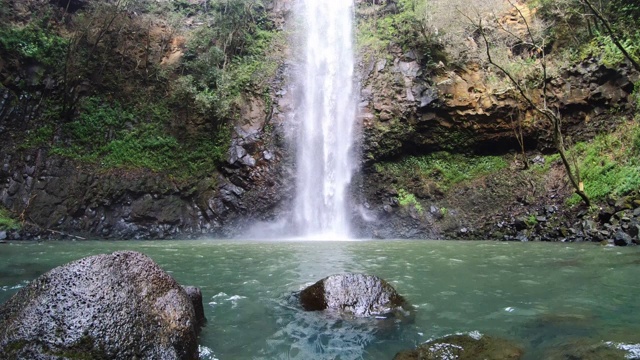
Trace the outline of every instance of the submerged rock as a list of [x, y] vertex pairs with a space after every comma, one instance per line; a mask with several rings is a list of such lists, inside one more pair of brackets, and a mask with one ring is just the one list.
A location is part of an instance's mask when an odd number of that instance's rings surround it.
[[338, 310], [359, 317], [390, 314], [402, 308], [406, 303], [405, 299], [397, 293], [395, 289], [384, 280], [372, 275], [350, 273], [328, 276], [305, 289], [300, 294], [300, 302], [303, 308], [308, 311], [318, 311], [328, 309]]
[[628, 359], [638, 359], [640, 355], [640, 345], [636, 344], [628, 344], [608, 342], [596, 342], [587, 338], [582, 339], [577, 339], [555, 347], [547, 351], [544, 355], [544, 359], [549, 360], [557, 360], [576, 359], [585, 360]]
[[198, 359], [198, 349], [196, 330], [197, 320], [192, 302], [183, 288], [151, 259], [139, 252], [125, 251], [106, 255], [98, 255], [85, 258], [54, 269], [34, 280], [0, 307], [0, 359], [46, 359], [69, 358], [115, 359]]
[[478, 333], [462, 334], [451, 335], [421, 344], [416, 349], [403, 351], [397, 354], [393, 360], [475, 360], [479, 359], [490, 360], [514, 360], [521, 359], [523, 352], [521, 348], [510, 342], [503, 339], [484, 336]]

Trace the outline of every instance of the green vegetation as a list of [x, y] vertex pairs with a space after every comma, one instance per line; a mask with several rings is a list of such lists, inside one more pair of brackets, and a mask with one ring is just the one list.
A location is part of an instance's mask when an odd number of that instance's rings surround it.
[[82, 102], [80, 115], [76, 120], [64, 125], [62, 131], [67, 139], [66, 144], [57, 144], [51, 149], [54, 153], [86, 162], [95, 162], [106, 168], [122, 167], [135, 168], [144, 168], [167, 173], [175, 177], [200, 176], [214, 168], [216, 164], [224, 160], [230, 133], [225, 127], [215, 133], [215, 137], [207, 137], [193, 138], [180, 142], [173, 136], [166, 133], [160, 125], [168, 119], [168, 109], [157, 105], [128, 109], [116, 102], [110, 104], [100, 97], [91, 97]]
[[[618, 129], [611, 133], [599, 135], [590, 142], [576, 144], [570, 151], [578, 160], [585, 191], [589, 197], [595, 200], [601, 200], [609, 196], [619, 196], [640, 188], [640, 125], [637, 121], [620, 125]], [[578, 195], [574, 195], [567, 200], [568, 205], [574, 205], [580, 202]]]
[[525, 219], [525, 223], [529, 228], [533, 227], [539, 223], [535, 214], [531, 214]]
[[[583, 45], [580, 49], [577, 61], [589, 59], [594, 56], [599, 56], [602, 63], [608, 67], [613, 68], [624, 62], [626, 58], [618, 47], [613, 42], [610, 36], [606, 35], [598, 35], [589, 42]], [[640, 31], [631, 37], [624, 39], [621, 43], [630, 54], [640, 60]]]
[[399, 0], [392, 2], [381, 2], [381, 6], [374, 2], [359, 6], [358, 31], [358, 44], [361, 49], [367, 49], [374, 54], [379, 51], [387, 49], [389, 45], [394, 44], [400, 46], [403, 51], [412, 50], [420, 56], [426, 66], [430, 67], [437, 64], [441, 61], [445, 64], [463, 65], [468, 59], [476, 59], [478, 55], [473, 42], [473, 37], [477, 35], [467, 19], [482, 14], [500, 13], [505, 5], [503, 0], [457, 0], [441, 1], [419, 0]]
[[418, 202], [414, 194], [409, 192], [404, 189], [398, 189], [398, 201], [401, 206], [406, 207], [411, 206], [415, 208], [418, 213], [422, 215], [424, 212], [422, 205]]
[[427, 28], [425, 17], [428, 9], [427, 2], [423, 0], [398, 0], [395, 4], [398, 10], [382, 12], [382, 7], [372, 4], [369, 9], [364, 9], [365, 15], [359, 17], [357, 37], [358, 46], [362, 49], [368, 49], [374, 52], [386, 49], [392, 43], [402, 46], [406, 50], [414, 50], [419, 51], [432, 63], [439, 60], [438, 56], [443, 54], [441, 44], [437, 41], [434, 33]]
[[[25, 25], [12, 15], [17, 13], [12, 2], [0, 1], [0, 54], [4, 71], [19, 74], [4, 81], [3, 85], [17, 94], [38, 92], [41, 113], [30, 120], [21, 138], [16, 139], [21, 149], [48, 148], [52, 153], [101, 166], [106, 169], [118, 167], [141, 168], [165, 172], [180, 178], [212, 173], [225, 158], [231, 138], [231, 129], [248, 97], [269, 98], [270, 85], [283, 56], [281, 51], [285, 38], [268, 17], [265, 6], [258, 0], [211, 0], [204, 2], [181, 1], [161, 2], [150, 0], [135, 1], [93, 2], [73, 14], [53, 4], [43, 3], [30, 9], [31, 21]], [[168, 55], [179, 52], [180, 56], [168, 62]], [[55, 91], [50, 91], [51, 84], [55, 84]], [[27, 73], [24, 64], [31, 65]], [[193, 25], [184, 26], [188, 20]]]
[[205, 17], [213, 26], [201, 27], [193, 33], [188, 42], [183, 62], [180, 66], [181, 77], [175, 80], [173, 100], [175, 104], [182, 103], [185, 99], [190, 99], [198, 112], [204, 116], [211, 116], [217, 119], [232, 117], [240, 104], [244, 93], [263, 94], [268, 92], [268, 81], [273, 78], [282, 55], [275, 49], [283, 45], [285, 39], [283, 35], [275, 30], [272, 23], [268, 20], [263, 6], [258, 1], [242, 0], [234, 0], [223, 2], [214, 2]]
[[2, 207], [0, 207], [0, 230], [15, 230], [20, 228], [20, 224], [17, 220], [13, 218], [8, 210]]
[[64, 54], [68, 45], [68, 40], [54, 33], [40, 24], [31, 24], [26, 26], [4, 27], [0, 27], [0, 53], [15, 51], [23, 58], [51, 66], [56, 65], [60, 59], [60, 54]]
[[390, 175], [394, 177], [399, 178], [401, 183], [408, 183], [411, 177], [417, 178], [421, 181], [428, 181], [435, 182], [442, 191], [445, 191], [454, 185], [463, 181], [468, 181], [500, 170], [506, 167], [507, 163], [502, 157], [496, 156], [467, 156], [460, 154], [453, 154], [445, 152], [440, 152], [422, 156], [407, 157], [398, 162], [388, 162], [376, 164], [376, 170], [381, 173]]
[[[605, 0], [601, 1], [583, 0], [539, 0], [530, 2], [529, 7], [535, 8], [540, 17], [548, 24], [555, 26], [548, 26], [546, 32], [550, 43], [557, 49], [562, 49], [555, 58], [565, 57], [574, 63], [592, 57], [599, 57], [606, 66], [613, 67], [618, 65], [625, 60], [640, 61], [640, 48], [638, 44], [640, 33], [637, 28], [637, 20], [640, 16], [640, 5], [634, 0]], [[621, 48], [625, 49], [628, 54], [623, 54]]]

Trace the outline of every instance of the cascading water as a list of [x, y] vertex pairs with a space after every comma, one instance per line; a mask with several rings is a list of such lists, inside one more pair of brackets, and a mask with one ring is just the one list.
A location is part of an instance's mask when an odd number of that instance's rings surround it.
[[299, 97], [295, 114], [300, 125], [297, 137], [297, 188], [294, 210], [294, 220], [297, 231], [301, 236], [325, 239], [345, 239], [349, 237], [349, 215], [347, 209], [347, 192], [354, 166], [351, 157], [356, 109], [354, 90], [353, 3], [348, 0], [304, 0], [301, 6], [305, 32], [303, 65], [298, 81]]

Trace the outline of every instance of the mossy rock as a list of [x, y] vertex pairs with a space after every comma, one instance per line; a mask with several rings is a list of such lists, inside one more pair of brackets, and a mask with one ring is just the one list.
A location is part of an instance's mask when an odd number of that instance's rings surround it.
[[586, 339], [577, 339], [572, 342], [557, 346], [547, 351], [544, 355], [544, 359], [551, 360], [564, 360], [569, 359], [592, 360], [607, 360], [630, 359], [638, 359], [638, 357], [628, 357], [629, 353], [621, 348], [623, 344], [620, 345], [611, 343], [594, 343]]
[[429, 341], [420, 345], [415, 350], [406, 350], [395, 355], [394, 360], [475, 360], [479, 359], [488, 360], [517, 360], [522, 358], [523, 354], [523, 350], [519, 347], [508, 340], [475, 334], [471, 335], [467, 334], [456, 334]]

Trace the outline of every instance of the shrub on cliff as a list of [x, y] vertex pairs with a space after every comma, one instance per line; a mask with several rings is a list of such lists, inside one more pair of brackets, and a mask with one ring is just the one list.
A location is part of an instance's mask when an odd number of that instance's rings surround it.
[[[83, 161], [98, 162], [105, 166], [141, 167], [156, 170], [174, 169], [176, 173], [194, 168], [211, 174], [223, 159], [230, 141], [229, 125], [236, 120], [247, 95], [266, 97], [282, 54], [273, 47], [280, 46], [284, 39], [268, 16], [266, 8], [260, 1], [244, 0], [196, 2], [116, 1], [93, 1], [72, 11], [65, 6], [68, 2], [41, 2], [30, 0], [18, 3], [2, 0], [0, 16], [0, 80], [17, 97], [28, 94], [28, 98], [42, 105], [37, 114], [30, 116], [17, 141], [22, 149], [51, 147], [59, 154]], [[172, 153], [192, 153], [182, 157]]]

